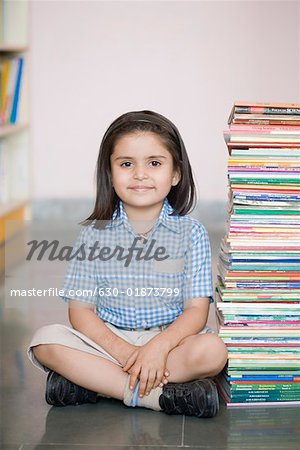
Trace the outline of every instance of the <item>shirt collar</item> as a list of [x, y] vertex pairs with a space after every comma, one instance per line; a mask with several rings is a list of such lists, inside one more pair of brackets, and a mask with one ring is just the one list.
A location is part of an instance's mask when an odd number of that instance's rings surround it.
[[[160, 224], [164, 226], [174, 232], [179, 233], [180, 231], [179, 227], [180, 227], [179, 221], [175, 218], [179, 216], [169, 216], [174, 210], [170, 204], [167, 198], [165, 198], [163, 204], [160, 214], [155, 225], [156, 229]], [[120, 226], [122, 223], [127, 229], [131, 228], [129, 224], [128, 218], [122, 200], [120, 200], [113, 214], [112, 220], [106, 225], [106, 228], [112, 228]], [[119, 208], [119, 215], [117, 216], [118, 206]]]

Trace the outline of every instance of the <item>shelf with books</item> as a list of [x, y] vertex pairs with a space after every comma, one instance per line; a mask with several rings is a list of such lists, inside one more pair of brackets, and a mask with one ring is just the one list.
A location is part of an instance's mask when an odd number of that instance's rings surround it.
[[30, 218], [30, 194], [29, 171], [30, 164], [29, 113], [28, 103], [29, 97], [28, 64], [29, 59], [28, 44], [28, 2], [25, 0], [21, 2], [13, 2], [5, 0], [0, 1], [0, 261], [0, 273], [4, 268], [4, 244], [14, 239], [18, 239], [17, 235], [24, 224], [24, 220]]

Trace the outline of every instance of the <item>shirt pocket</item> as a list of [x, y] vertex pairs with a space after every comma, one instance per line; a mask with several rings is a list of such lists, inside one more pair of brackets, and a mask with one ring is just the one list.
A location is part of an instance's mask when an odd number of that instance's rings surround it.
[[155, 273], [164, 274], [177, 274], [183, 271], [184, 269], [185, 263], [185, 259], [183, 258], [175, 259], [167, 258], [169, 259], [161, 260], [154, 260], [153, 265], [153, 270]]

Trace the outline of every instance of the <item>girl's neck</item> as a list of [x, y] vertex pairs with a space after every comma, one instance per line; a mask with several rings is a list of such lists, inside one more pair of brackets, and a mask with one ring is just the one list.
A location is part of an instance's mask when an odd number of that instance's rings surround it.
[[127, 204], [124, 204], [124, 208], [129, 221], [133, 227], [136, 232], [141, 233], [147, 232], [151, 228], [154, 226], [160, 214], [163, 205], [163, 201], [150, 206], [140, 207], [133, 207]]

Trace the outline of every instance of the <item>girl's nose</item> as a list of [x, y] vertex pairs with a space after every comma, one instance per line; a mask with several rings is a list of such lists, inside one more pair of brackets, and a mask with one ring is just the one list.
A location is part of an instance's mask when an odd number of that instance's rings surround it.
[[141, 165], [135, 167], [134, 174], [134, 178], [137, 179], [143, 179], [147, 178], [147, 172], [145, 167]]

